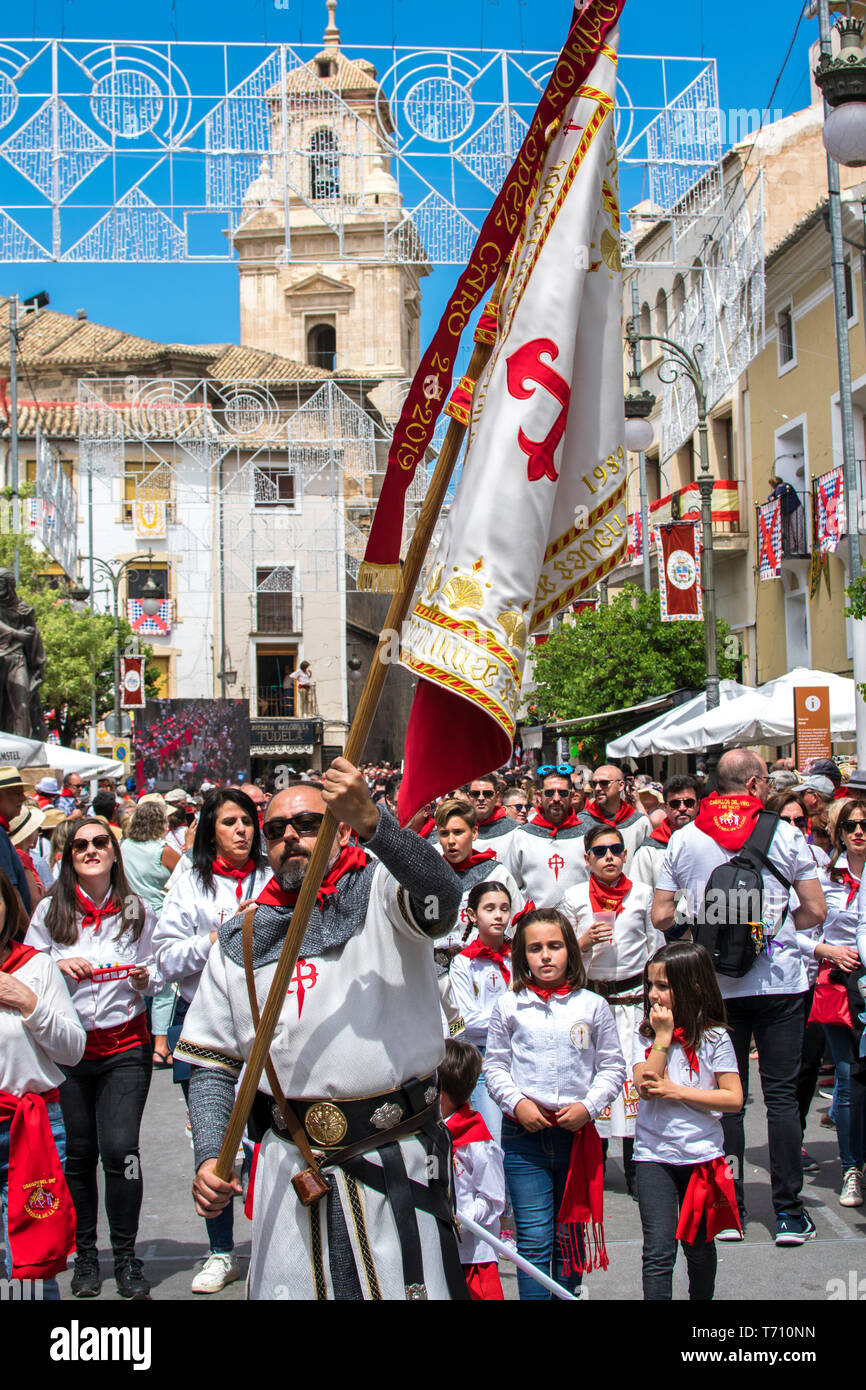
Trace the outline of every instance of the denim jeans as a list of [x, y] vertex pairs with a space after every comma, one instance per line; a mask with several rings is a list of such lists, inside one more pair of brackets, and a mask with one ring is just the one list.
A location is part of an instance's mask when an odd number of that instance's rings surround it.
[[800, 1190], [802, 1186], [801, 1131], [798, 1085], [802, 1060], [805, 1017], [805, 994], [777, 994], [729, 999], [725, 1001], [729, 1026], [744, 1094], [744, 1109], [722, 1118], [726, 1157], [732, 1160], [738, 1207], [744, 1212], [744, 1165], [745, 1151], [744, 1128], [745, 1103], [748, 1093], [750, 1039], [753, 1032], [758, 1051], [760, 1076], [766, 1111], [772, 1198], [776, 1214], [785, 1213], [796, 1216], [801, 1214]]
[[[682, 1200], [695, 1166], [640, 1161], [635, 1164], [640, 1215], [643, 1232], [642, 1274], [644, 1301], [671, 1301], [673, 1273], [677, 1252], [676, 1228]], [[706, 1224], [702, 1221], [697, 1240], [692, 1244], [681, 1240], [689, 1275], [689, 1296], [691, 1301], [711, 1300], [713, 1296], [717, 1261], [714, 1241], [706, 1241]]]
[[866, 1134], [863, 1129], [866, 1124], [866, 1088], [858, 1082], [851, 1083], [852, 1043], [852, 1033], [848, 1028], [838, 1025], [824, 1025], [825, 1034], [832, 1054], [835, 1067], [835, 1082], [833, 1108], [842, 1173], [853, 1167], [861, 1168], [866, 1158]]
[[76, 1248], [79, 1255], [97, 1251], [98, 1195], [96, 1169], [101, 1157], [105, 1181], [105, 1203], [115, 1260], [134, 1255], [143, 1190], [139, 1149], [140, 1124], [153, 1072], [149, 1045], [105, 1057], [84, 1059], [72, 1068], [64, 1069], [66, 1079], [59, 1091], [67, 1137], [66, 1177], [76, 1210], [77, 1228]]
[[[5, 1271], [7, 1280], [12, 1278], [12, 1257], [9, 1245], [7, 1215], [7, 1191], [11, 1121], [0, 1122], [0, 1212], [2, 1212], [2, 1230], [5, 1247]], [[56, 1101], [46, 1103], [49, 1122], [61, 1165], [65, 1168], [66, 1151], [65, 1132], [60, 1104]], [[59, 1301], [60, 1295], [57, 1278], [43, 1280], [42, 1295], [44, 1301]]]
[[[210, 1253], [232, 1254], [234, 1248], [233, 1229], [234, 1207], [234, 1196], [215, 1217], [205, 1218]], [[183, 1079], [180, 1083], [184, 1098], [188, 1102], [189, 1081]]]
[[[502, 1143], [505, 1175], [514, 1212], [518, 1253], [569, 1291], [576, 1292], [581, 1286], [581, 1275], [565, 1275], [556, 1245], [555, 1232], [557, 1213], [563, 1197], [569, 1166], [572, 1142], [572, 1133], [556, 1127], [532, 1134], [516, 1122], [502, 1116]], [[554, 1296], [518, 1268], [517, 1275], [520, 1300], [549, 1300]]]

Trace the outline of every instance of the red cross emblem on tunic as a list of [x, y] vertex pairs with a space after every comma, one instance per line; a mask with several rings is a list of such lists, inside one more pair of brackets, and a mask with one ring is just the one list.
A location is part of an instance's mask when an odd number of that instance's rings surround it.
[[291, 997], [297, 985], [298, 1017], [300, 1020], [306, 991], [313, 988], [317, 982], [318, 972], [314, 964], [299, 957], [286, 994]]
[[557, 853], [555, 853], [548, 859], [548, 865], [553, 871], [555, 875], [555, 879], [558, 880], [559, 871], [563, 868], [565, 862], [563, 857]]

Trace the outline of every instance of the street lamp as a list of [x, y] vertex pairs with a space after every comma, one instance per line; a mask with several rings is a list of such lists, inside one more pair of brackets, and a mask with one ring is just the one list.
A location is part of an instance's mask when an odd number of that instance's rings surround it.
[[[114, 718], [115, 736], [120, 736], [121, 730], [120, 640], [119, 623], [119, 592], [121, 578], [126, 571], [146, 560], [149, 570], [155, 557], [150, 549], [145, 555], [135, 555], [115, 566], [95, 556], [88, 557], [92, 572], [97, 567], [109, 579], [112, 594], [114, 629]], [[163, 598], [150, 572], [147, 581], [142, 589], [141, 603], [143, 612], [152, 618], [158, 611]], [[74, 584], [70, 585], [69, 594], [73, 604], [85, 601], [90, 595], [80, 576]], [[79, 563], [86, 557], [79, 555]]]
[[[688, 377], [695, 392], [700, 452], [700, 473], [697, 481], [701, 496], [701, 519], [702, 541], [701, 573], [705, 623], [706, 707], [708, 711], [719, 706], [719, 688], [714, 581], [714, 553], [712, 523], [712, 498], [714, 481], [710, 472], [708, 438], [706, 391], [703, 377], [697, 358], [703, 351], [703, 344], [696, 344], [693, 354], [677, 342], [657, 334], [642, 334], [637, 331], [634, 318], [627, 322], [627, 339], [633, 351], [639, 341], [653, 341], [662, 345], [664, 350], [662, 361], [658, 368], [658, 376], [664, 383], [671, 383], [682, 376]], [[643, 542], [648, 548], [648, 536]]]

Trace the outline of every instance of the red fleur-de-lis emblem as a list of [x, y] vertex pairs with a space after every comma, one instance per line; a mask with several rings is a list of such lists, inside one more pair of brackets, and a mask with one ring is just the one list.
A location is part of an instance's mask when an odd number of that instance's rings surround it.
[[313, 988], [317, 982], [318, 972], [314, 964], [299, 957], [286, 994], [291, 996], [297, 986], [298, 1017], [300, 1020], [306, 991]]
[[541, 361], [542, 354], [554, 362], [559, 354], [559, 348], [551, 338], [538, 338], [525, 343], [506, 359], [508, 392], [517, 400], [528, 400], [536, 394], [535, 385], [526, 386], [528, 381], [542, 387], [560, 403], [561, 407], [556, 419], [543, 440], [531, 440], [521, 427], [518, 432], [518, 446], [528, 457], [528, 481], [535, 481], [545, 477], [557, 481], [558, 474], [553, 461], [553, 456], [565, 430], [570, 400], [570, 387], [567, 381], [546, 362]]
[[553, 871], [555, 875], [555, 879], [558, 880], [559, 871], [563, 868], [565, 863], [564, 858], [555, 852], [548, 860], [548, 865]]

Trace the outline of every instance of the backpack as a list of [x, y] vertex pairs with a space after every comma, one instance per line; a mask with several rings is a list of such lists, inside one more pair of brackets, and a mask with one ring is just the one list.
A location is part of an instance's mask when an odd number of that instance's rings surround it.
[[[706, 884], [704, 899], [699, 909], [697, 921], [692, 928], [692, 938], [708, 950], [717, 974], [735, 978], [745, 976], [765, 947], [768, 933], [764, 918], [764, 889], [762, 868], [768, 869], [787, 891], [792, 885], [766, 857], [780, 817], [773, 813], [761, 811], [756, 818], [752, 833], [737, 853], [728, 861], [714, 869]], [[784, 922], [788, 909], [787, 903], [779, 927]]]

